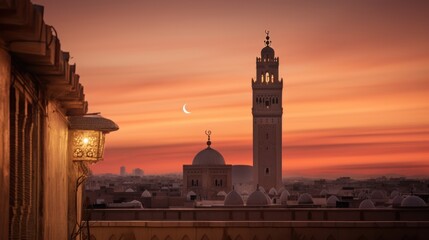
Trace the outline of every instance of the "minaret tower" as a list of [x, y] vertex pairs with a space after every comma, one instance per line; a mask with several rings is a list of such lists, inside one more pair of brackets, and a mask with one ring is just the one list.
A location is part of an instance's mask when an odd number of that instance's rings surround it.
[[261, 51], [261, 57], [256, 57], [256, 79], [252, 79], [252, 104], [253, 126], [253, 159], [254, 183], [264, 187], [266, 191], [273, 187], [278, 189], [282, 184], [282, 115], [283, 111], [282, 106], [282, 99], [283, 79], [279, 80], [279, 75], [278, 71], [279, 63], [279, 58], [275, 56], [273, 48], [270, 47], [271, 43], [268, 30], [266, 33], [265, 47]]

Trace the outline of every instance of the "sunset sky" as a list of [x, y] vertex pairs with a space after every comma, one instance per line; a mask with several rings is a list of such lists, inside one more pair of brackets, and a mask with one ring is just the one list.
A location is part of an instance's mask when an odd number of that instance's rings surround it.
[[[212, 147], [221, 152], [228, 164], [252, 164], [251, 78], [255, 78], [256, 59], [264, 45], [265, 30], [269, 30], [273, 47], [280, 60], [280, 75], [284, 80], [283, 102], [283, 177], [301, 176], [319, 178], [330, 178], [342, 176], [362, 177], [395, 174], [429, 176], [429, 1], [366, 0], [292, 1], [279, 0], [275, 1], [217, 1], [63, 0], [34, 0], [33, 2], [45, 6], [45, 22], [55, 27], [62, 45], [62, 49], [70, 52], [85, 90], [90, 112], [101, 112], [103, 116], [112, 119], [120, 126], [120, 130], [107, 135], [105, 159], [91, 168], [94, 173], [119, 173], [120, 166], [126, 166], [128, 172], [137, 167], [144, 169], [146, 174], [181, 173], [183, 164], [191, 164], [194, 155], [206, 146], [205, 129], [212, 130]], [[186, 116], [182, 111], [182, 106], [185, 102], [192, 113]]]

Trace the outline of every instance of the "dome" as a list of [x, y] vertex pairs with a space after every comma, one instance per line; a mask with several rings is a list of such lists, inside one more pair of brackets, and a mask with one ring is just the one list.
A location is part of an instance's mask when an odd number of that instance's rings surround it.
[[278, 194], [283, 194], [281, 193], [287, 189], [283, 186], [278, 190]]
[[301, 194], [298, 199], [298, 204], [312, 204], [314, 203], [311, 195], [307, 193], [303, 193], [305, 194]]
[[244, 204], [242, 197], [241, 197], [237, 191], [233, 190], [227, 194], [225, 198], [224, 203], [225, 206], [243, 206]]
[[401, 204], [401, 207], [427, 207], [427, 205], [424, 200], [417, 196], [413, 195], [411, 196], [407, 196], [409, 197], [404, 198]]
[[264, 59], [274, 59], [274, 54], [275, 56], [274, 49], [269, 46], [267, 46], [265, 47], [261, 50], [261, 58]]
[[216, 194], [218, 195], [216, 196], [223, 197], [227, 196], [227, 193], [224, 191], [220, 191]]
[[192, 198], [192, 197], [196, 197], [196, 193], [192, 191], [188, 192], [186, 197], [188, 201], [193, 199]]
[[141, 197], [143, 198], [147, 198], [152, 197], [151, 193], [147, 190], [146, 190], [142, 193]]
[[135, 192], [133, 189], [129, 188], [124, 191], [126, 192]]
[[325, 196], [328, 195], [328, 191], [325, 189], [321, 190], [322, 191], [318, 194], [321, 196]]
[[404, 196], [398, 195], [397, 196], [393, 198], [392, 202], [392, 206], [394, 207], [398, 207], [402, 205], [401, 204], [404, 198]]
[[362, 199], [360, 200], [365, 199], [367, 198], [367, 194], [363, 191], [361, 191], [358, 195], [358, 199]]
[[392, 199], [399, 195], [400, 193], [397, 191], [395, 190], [391, 192], [390, 197]]
[[267, 193], [264, 193], [264, 194], [266, 198], [268, 203], [272, 203], [272, 201], [270, 197]]
[[371, 209], [375, 208], [375, 206], [373, 202], [369, 199], [366, 199], [362, 201], [359, 206], [360, 209]]
[[250, 194], [247, 200], [246, 206], [264, 206], [269, 204], [270, 203], [269, 198], [268, 196], [258, 189], [257, 190]]
[[207, 148], [201, 151], [195, 156], [193, 160], [192, 165], [225, 165], [225, 162], [223, 157], [219, 152], [214, 149], [210, 147], [207, 147]]
[[330, 196], [327, 200], [327, 207], [335, 207], [337, 206], [337, 202], [339, 201], [338, 197], [334, 195]]
[[273, 187], [269, 190], [269, 193], [268, 194], [273, 196], [278, 194], [276, 189]]
[[260, 186], [258, 188], [261, 192], [265, 193], [266, 191], [264, 187]]
[[383, 191], [377, 190], [375, 190], [371, 193], [370, 198], [373, 202], [385, 202], [387, 200], [386, 196]]
[[290, 193], [285, 189], [284, 189], [281, 194], [280, 197], [280, 202], [282, 205], [286, 205], [288, 200], [288, 198], [290, 195]]

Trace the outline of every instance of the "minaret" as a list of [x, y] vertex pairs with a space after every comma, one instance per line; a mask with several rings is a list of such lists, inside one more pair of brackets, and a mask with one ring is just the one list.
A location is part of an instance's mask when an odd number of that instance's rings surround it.
[[256, 57], [256, 79], [252, 79], [252, 104], [253, 126], [253, 159], [254, 183], [264, 187], [267, 191], [273, 187], [278, 188], [282, 186], [282, 115], [283, 111], [282, 106], [282, 99], [283, 79], [279, 80], [278, 68], [279, 66], [279, 58], [275, 56], [273, 48], [270, 47], [271, 43], [268, 30], [266, 32], [265, 46], [261, 51], [261, 57]]

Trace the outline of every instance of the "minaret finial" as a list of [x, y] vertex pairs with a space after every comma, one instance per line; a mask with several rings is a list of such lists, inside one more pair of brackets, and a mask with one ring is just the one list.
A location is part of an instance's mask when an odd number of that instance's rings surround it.
[[211, 144], [210, 138], [211, 132], [211, 131], [212, 130], [206, 130], [205, 133], [208, 137], [208, 139], [207, 144], [209, 148]]
[[265, 30], [266, 36], [266, 40], [264, 41], [266, 45], [266, 46], [270, 46], [271, 42], [269, 39], [270, 39], [269, 35], [269, 31]]

